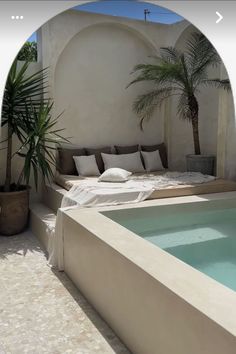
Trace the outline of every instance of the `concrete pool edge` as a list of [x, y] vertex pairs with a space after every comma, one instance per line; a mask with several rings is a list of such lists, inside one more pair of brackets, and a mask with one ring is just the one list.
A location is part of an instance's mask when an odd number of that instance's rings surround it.
[[[152, 307], [149, 311], [149, 318], [155, 313], [156, 317], [151, 320], [152, 325], [158, 326], [158, 318], [163, 309], [157, 309], [158, 301], [153, 299], [153, 295], [165, 302], [161, 294], [166, 293], [166, 299], [172, 297], [169, 306], [173, 310], [169, 315], [169, 322], [163, 326], [168, 331], [171, 327], [171, 323], [176, 317], [175, 311], [186, 320], [180, 320], [182, 330], [179, 334], [183, 341], [189, 336], [186, 345], [188, 349], [191, 344], [191, 353], [234, 353], [236, 345], [236, 293], [170, 255], [102, 215], [99, 211], [124, 209], [124, 205], [118, 207], [106, 207], [94, 209], [84, 209], [67, 211], [64, 216], [65, 246], [65, 270], [79, 288], [132, 351], [141, 353], [145, 351], [151, 353], [158, 336], [148, 325], [148, 318], [143, 326], [149, 332], [143, 335], [149, 338], [146, 343], [147, 347], [140, 343], [140, 328], [136, 328], [136, 335], [132, 334], [138, 318], [133, 323], [132, 318], [139, 314], [139, 319], [146, 316], [140, 308], [139, 300], [145, 301], [145, 296], [153, 301]], [[133, 310], [129, 313], [123, 298], [114, 300], [112, 294], [119, 292], [126, 292]], [[169, 199], [169, 203], [150, 201], [134, 205], [126, 205], [125, 208], [139, 208], [143, 206], [162, 205], [171, 204]], [[129, 273], [134, 274], [141, 282], [137, 283], [131, 275], [130, 280], [139, 290], [135, 292], [136, 298], [131, 299], [132, 290], [126, 278]], [[165, 343], [170, 348], [165, 353], [190, 353], [180, 346], [179, 350]], [[202, 342], [207, 351], [205, 351], [195, 343], [195, 337]], [[187, 202], [192, 203], [194, 198], [185, 196], [183, 203]], [[141, 284], [146, 284], [147, 293], [145, 294]], [[139, 304], [134, 311], [132, 301]], [[208, 332], [207, 336], [202, 333], [202, 327]], [[117, 306], [122, 314], [123, 320], [117, 312]], [[109, 288], [102, 288], [109, 282]], [[148, 292], [149, 287], [153, 288], [152, 293]], [[166, 313], [168, 313], [168, 307], [164, 306]], [[127, 311], [122, 311], [122, 305]], [[183, 309], [179, 314], [178, 308]], [[150, 304], [145, 305], [150, 309]], [[119, 273], [123, 268], [123, 274]], [[162, 332], [162, 338], [166, 336]], [[90, 261], [85, 259], [89, 257]]]

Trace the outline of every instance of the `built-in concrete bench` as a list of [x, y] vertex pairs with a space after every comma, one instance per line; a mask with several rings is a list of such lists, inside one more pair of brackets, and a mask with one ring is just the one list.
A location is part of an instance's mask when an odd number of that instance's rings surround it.
[[63, 197], [67, 192], [65, 189], [54, 183], [50, 183], [52, 184], [46, 184], [44, 187], [43, 192], [43, 196], [42, 200], [45, 205], [52, 210], [56, 215], [58, 208], [60, 208], [62, 199]]
[[55, 225], [56, 219], [56, 215], [53, 211], [43, 204], [41, 203], [35, 203], [30, 206], [30, 228], [35, 236], [37, 237], [42, 245], [47, 252], [48, 248], [48, 244], [49, 230], [51, 230]]

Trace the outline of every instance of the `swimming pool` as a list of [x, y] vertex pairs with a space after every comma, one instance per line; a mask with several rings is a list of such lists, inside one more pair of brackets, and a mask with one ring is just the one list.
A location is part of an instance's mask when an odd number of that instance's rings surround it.
[[236, 294], [233, 280], [235, 247], [234, 239], [236, 200], [236, 192], [201, 197], [197, 196], [147, 201], [135, 204], [93, 208], [79, 208], [63, 211], [64, 257], [65, 272], [93, 306], [133, 353], [154, 353], [158, 352], [172, 354], [235, 354], [236, 342]]
[[104, 212], [105, 215], [148, 241], [156, 245], [170, 254], [235, 291], [236, 291], [236, 208], [227, 207], [222, 209], [218, 203], [217, 207], [192, 210], [190, 206], [182, 206], [180, 210], [169, 207], [165, 212], [161, 212], [153, 207], [148, 210], [136, 210], [136, 214], [132, 210]]

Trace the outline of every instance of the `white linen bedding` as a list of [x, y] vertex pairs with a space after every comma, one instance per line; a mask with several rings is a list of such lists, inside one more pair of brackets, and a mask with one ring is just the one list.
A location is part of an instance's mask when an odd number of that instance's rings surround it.
[[192, 185], [201, 184], [215, 180], [216, 176], [204, 175], [198, 172], [173, 172], [169, 171], [162, 174], [156, 175], [157, 174], [148, 173], [145, 175], [131, 175], [128, 179], [135, 181], [141, 181], [150, 185], [152, 185], [155, 190], [167, 188], [182, 185]]
[[60, 270], [64, 270], [63, 249], [63, 240], [64, 236], [63, 231], [63, 211], [73, 208], [90, 207], [107, 206], [131, 203], [138, 203], [148, 198], [153, 192], [155, 190], [181, 185], [189, 185], [200, 184], [212, 181], [215, 177], [192, 172], [168, 172], [163, 175], [149, 174], [137, 176], [132, 175], [127, 182], [121, 183], [99, 182], [98, 179], [90, 179], [80, 180], [80, 183], [76, 182], [63, 198], [61, 207], [58, 211], [57, 215], [55, 228], [48, 231], [49, 233], [49, 248], [48, 246], [49, 257], [48, 264], [53, 267], [56, 267]]
[[[127, 179], [132, 181], [149, 182], [153, 185], [156, 190], [166, 188], [182, 185], [191, 185], [200, 184], [214, 180], [215, 178], [214, 176], [202, 175], [201, 173], [193, 172], [171, 172], [167, 170], [160, 171], [149, 173], [145, 173], [133, 174]], [[91, 181], [95, 182], [99, 179], [96, 177], [86, 177], [66, 175], [57, 174], [55, 177], [55, 183], [67, 190], [69, 190], [75, 185], [80, 185], [84, 181]]]
[[66, 194], [62, 202], [62, 207], [72, 206], [73, 205], [89, 207], [116, 205], [128, 203], [136, 203], [144, 200], [148, 198], [154, 190], [153, 186], [151, 184], [137, 180], [138, 181], [132, 181], [132, 180], [122, 183], [99, 182], [89, 180], [91, 181], [83, 181], [78, 185], [74, 185]]
[[63, 198], [61, 206], [57, 213], [55, 228], [48, 230], [49, 241], [48, 248], [49, 257], [48, 262], [49, 266], [54, 267], [61, 271], [64, 271], [63, 241], [64, 237], [63, 230], [63, 212], [72, 208], [91, 207], [110, 205], [115, 205], [140, 202], [148, 198], [153, 192], [153, 187], [148, 184], [138, 181], [132, 182], [131, 180], [124, 183], [117, 183], [101, 182], [90, 180], [83, 180], [79, 185], [75, 184]]
[[158, 176], [153, 174], [141, 175], [131, 175], [126, 182], [122, 183], [106, 182], [101, 182], [97, 179], [80, 181], [80, 183], [75, 183], [72, 187], [66, 194], [62, 202], [62, 207], [65, 207], [73, 205], [89, 207], [100, 206], [117, 205], [127, 203], [134, 203], [142, 201], [148, 198], [153, 191], [156, 190], [181, 185], [190, 185], [206, 183], [215, 179], [215, 177], [193, 172], [168, 172], [163, 175]]

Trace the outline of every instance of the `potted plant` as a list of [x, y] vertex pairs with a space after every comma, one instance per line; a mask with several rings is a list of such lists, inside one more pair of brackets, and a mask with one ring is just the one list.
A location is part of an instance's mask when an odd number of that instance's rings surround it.
[[[22, 232], [27, 225], [29, 210], [29, 185], [31, 173], [32, 172], [35, 184], [37, 189], [39, 174], [48, 179], [52, 176], [52, 171], [51, 166], [56, 163], [53, 151], [58, 140], [65, 140], [59, 135], [60, 131], [55, 127], [59, 117], [52, 118], [52, 111], [53, 103], [49, 100], [42, 99], [44, 93], [46, 74], [45, 70], [41, 70], [27, 77], [28, 62], [24, 63], [22, 67], [18, 70], [16, 60], [13, 64], [9, 73], [5, 89], [2, 111], [2, 127], [6, 126], [7, 132], [7, 138], [1, 142], [3, 146], [2, 150], [6, 150], [6, 173], [4, 186], [0, 186], [0, 235], [13, 235]], [[15, 155], [22, 159], [23, 165], [22, 169], [19, 173], [17, 179], [13, 181], [12, 172], [12, 162]], [[17, 149], [13, 152], [13, 139], [18, 139], [19, 145]]]
[[202, 155], [201, 151], [199, 133], [199, 110], [198, 93], [202, 87], [209, 86], [222, 87], [226, 89], [230, 89], [229, 80], [211, 79], [208, 75], [208, 71], [210, 67], [217, 66], [221, 63], [220, 57], [215, 49], [203, 34], [194, 31], [186, 42], [186, 50], [182, 52], [172, 47], [165, 47], [160, 49], [160, 57], [153, 57], [156, 63], [144, 64], [139, 64], [134, 67], [133, 73], [138, 73], [138, 75], [128, 86], [141, 82], [149, 82], [154, 84], [154, 88], [144, 94], [138, 96], [133, 105], [133, 110], [139, 115], [141, 129], [143, 129], [143, 123], [153, 115], [155, 108], [160, 107], [167, 98], [174, 96], [178, 97], [178, 113], [179, 117], [191, 122], [193, 135], [194, 149], [194, 154], [187, 156], [187, 171], [198, 171], [207, 174], [213, 174], [215, 157], [207, 155]]

